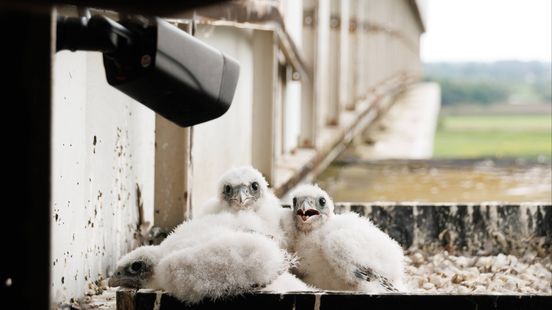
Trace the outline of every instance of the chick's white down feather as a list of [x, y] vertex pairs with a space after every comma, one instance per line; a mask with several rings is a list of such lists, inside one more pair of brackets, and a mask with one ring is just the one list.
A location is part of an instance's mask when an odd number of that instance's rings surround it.
[[280, 237], [281, 231], [271, 226], [265, 224], [265, 222], [259, 215], [252, 211], [243, 211], [236, 213], [223, 212], [216, 214], [211, 214], [185, 222], [176, 227], [174, 231], [160, 244], [164, 252], [168, 252], [198, 244], [203, 244], [221, 235], [220, 229], [248, 232], [261, 234], [271, 239], [276, 239]]
[[229, 231], [218, 238], [209, 241], [203, 245], [173, 252], [160, 260], [157, 270], [158, 279], [163, 279], [162, 289], [181, 300], [194, 303], [206, 298], [214, 299], [248, 292], [258, 288], [267, 286], [288, 270], [292, 261], [285, 251], [281, 250], [275, 242], [268, 241], [266, 236], [252, 233]]
[[[272, 235], [277, 242], [284, 248], [288, 248], [288, 243], [291, 238], [289, 234], [294, 231], [286, 228], [288, 224], [285, 222], [289, 220], [291, 211], [282, 207], [279, 200], [268, 186], [267, 182], [260, 172], [251, 166], [244, 166], [228, 170], [219, 180], [217, 186], [217, 194], [200, 207], [195, 218], [201, 218], [209, 215], [222, 213], [226, 212], [236, 214], [240, 214], [247, 211], [252, 211], [259, 217], [262, 227], [261, 232]], [[240, 209], [232, 206], [224, 194], [224, 189], [226, 185], [236, 186], [253, 184], [251, 183], [256, 182], [259, 186], [259, 197], [250, 205], [246, 208]], [[248, 229], [255, 230], [255, 228], [248, 227]], [[248, 224], [245, 226], [252, 226]]]
[[[286, 290], [303, 289], [302, 285], [292, 281], [283, 282], [281, 278], [295, 263], [295, 258], [279, 247], [277, 243], [265, 235], [253, 232], [237, 231], [227, 227], [213, 227], [205, 232], [206, 238], [201, 237], [199, 242], [190, 242], [191, 238], [181, 238], [188, 240], [180, 243], [174, 242], [171, 247], [157, 246], [145, 246], [138, 248], [122, 257], [118, 263], [118, 270], [127, 271], [133, 263], [139, 262], [147, 267], [139, 272], [133, 273], [125, 278], [131, 287], [161, 289], [183, 301], [194, 303], [204, 298], [216, 299], [255, 290], [268, 285], [269, 289], [284, 290], [282, 283], [286, 283], [290, 285]], [[110, 281], [110, 285], [117, 286], [124, 282], [113, 281], [114, 275]]]
[[284, 272], [277, 278], [264, 288], [261, 290], [264, 291], [278, 293], [282, 293], [302, 291], [317, 291], [318, 289], [305, 283], [294, 275], [288, 272]]
[[[295, 252], [299, 259], [299, 265], [295, 271], [305, 282], [322, 289], [333, 290], [352, 290], [373, 293], [387, 292], [393, 290], [405, 291], [404, 278], [404, 256], [401, 246], [368, 220], [353, 213], [342, 214], [338, 215], [333, 213], [333, 203], [327, 194], [321, 189], [316, 186], [308, 185], [301, 185], [292, 193], [290, 197], [311, 197], [316, 199], [325, 198], [329, 216], [316, 215], [307, 219], [305, 223], [310, 224], [309, 228], [303, 231], [298, 227], [305, 227], [302, 219], [299, 215], [293, 214], [296, 225], [296, 240], [294, 246]], [[293, 209], [297, 211], [295, 204]]]

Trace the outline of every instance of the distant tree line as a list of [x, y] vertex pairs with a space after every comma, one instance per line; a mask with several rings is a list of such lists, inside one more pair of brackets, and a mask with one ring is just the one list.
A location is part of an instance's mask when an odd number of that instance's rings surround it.
[[513, 102], [517, 103], [538, 102], [552, 103], [552, 63], [532, 62], [505, 61], [490, 63], [424, 63], [425, 80], [438, 82], [441, 86], [443, 105], [451, 105], [461, 103], [482, 104]]

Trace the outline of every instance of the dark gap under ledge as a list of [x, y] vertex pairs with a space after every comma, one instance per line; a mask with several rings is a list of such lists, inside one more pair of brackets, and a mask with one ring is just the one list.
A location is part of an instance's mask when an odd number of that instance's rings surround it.
[[306, 293], [296, 292], [284, 294], [266, 293], [245, 294], [215, 301], [205, 300], [199, 304], [189, 305], [178, 300], [160, 291], [121, 289], [117, 292], [117, 310], [155, 310], [188, 309], [206, 310], [215, 309], [238, 309], [242, 310], [253, 309], [267, 310], [272, 309], [292, 310], [314, 309], [318, 310], [329, 309], [443, 309], [451, 310], [456, 309], [552, 309], [552, 296], [536, 295], [429, 295], [389, 294], [373, 295], [350, 292], [339, 292], [335, 291], [327, 292]]

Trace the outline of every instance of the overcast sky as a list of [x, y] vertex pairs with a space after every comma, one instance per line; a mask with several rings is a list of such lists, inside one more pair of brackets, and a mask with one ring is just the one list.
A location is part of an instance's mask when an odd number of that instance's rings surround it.
[[551, 62], [552, 55], [552, 0], [426, 0], [426, 25], [427, 31], [422, 37], [422, 58], [425, 62], [444, 61], [476, 61], [517, 60], [535, 60]]

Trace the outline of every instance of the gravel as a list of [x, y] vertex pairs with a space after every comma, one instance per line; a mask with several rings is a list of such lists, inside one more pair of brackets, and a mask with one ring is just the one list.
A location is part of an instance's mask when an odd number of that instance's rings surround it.
[[[520, 257], [505, 254], [473, 256], [452, 255], [446, 250], [434, 252], [430, 254], [426, 251], [416, 249], [406, 251], [406, 277], [410, 293], [417, 294], [500, 294], [523, 295], [552, 295], [552, 254], [548, 251], [529, 251]], [[105, 280], [101, 278], [99, 280], [89, 284], [89, 288], [84, 298], [73, 301], [71, 305], [63, 305], [60, 309], [78, 309], [115, 310], [115, 293], [117, 288], [108, 288]]]
[[116, 292], [118, 288], [107, 286], [107, 279], [105, 279], [101, 276], [99, 276], [98, 280], [88, 283], [88, 288], [85, 293], [84, 297], [77, 299], [73, 299], [67, 304], [58, 305], [57, 309], [66, 310], [116, 310]]
[[451, 255], [446, 251], [428, 254], [418, 250], [414, 250], [406, 252], [406, 272], [407, 282], [412, 293], [442, 294], [505, 294], [552, 295], [552, 253], [546, 253], [545, 257], [530, 252], [521, 257], [503, 254], [484, 256], [461, 256]]

